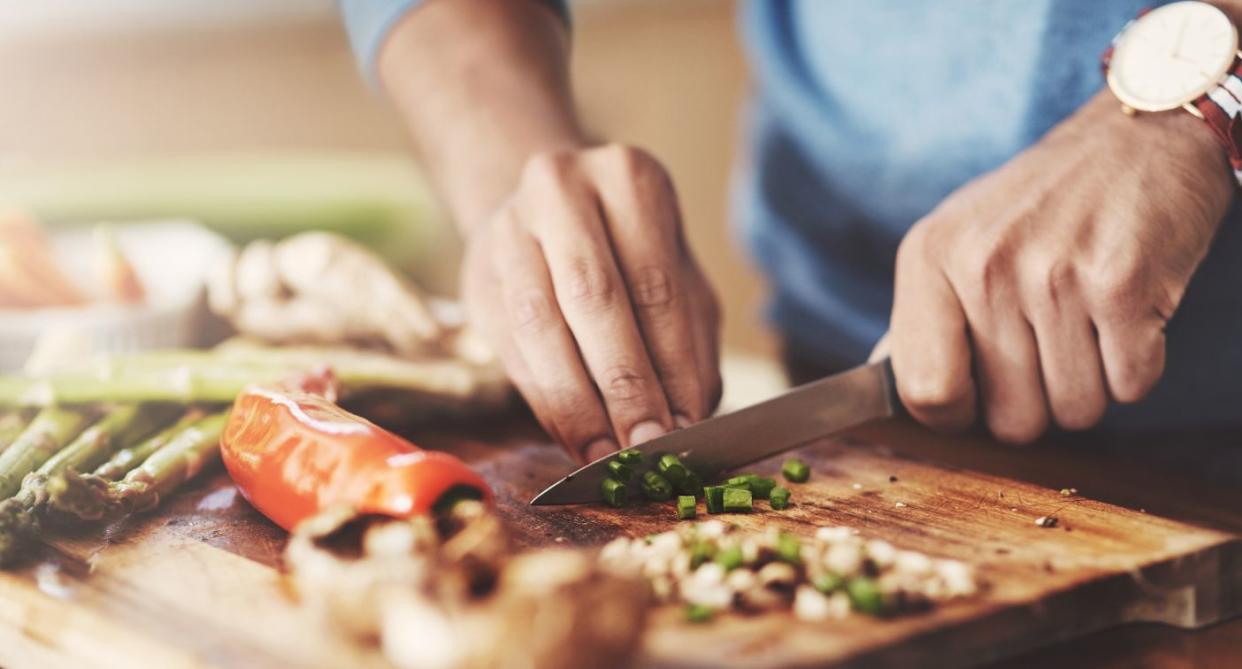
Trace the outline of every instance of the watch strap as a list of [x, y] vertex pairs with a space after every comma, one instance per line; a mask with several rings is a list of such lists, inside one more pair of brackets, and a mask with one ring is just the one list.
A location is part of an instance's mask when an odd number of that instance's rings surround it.
[[1194, 101], [1190, 105], [1211, 129], [1225, 149], [1236, 179], [1242, 186], [1242, 59], [1237, 56], [1222, 82]]

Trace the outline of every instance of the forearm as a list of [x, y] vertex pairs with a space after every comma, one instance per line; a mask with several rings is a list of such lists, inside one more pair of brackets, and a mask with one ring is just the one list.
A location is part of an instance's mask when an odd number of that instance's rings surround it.
[[569, 35], [563, 23], [551, 9], [533, 0], [431, 0], [408, 15], [394, 28], [376, 60], [381, 81], [403, 114], [419, 152], [463, 232], [468, 232], [494, 210], [514, 187], [526, 159], [539, 152], [583, 145], [583, 137], [574, 114], [568, 76]]

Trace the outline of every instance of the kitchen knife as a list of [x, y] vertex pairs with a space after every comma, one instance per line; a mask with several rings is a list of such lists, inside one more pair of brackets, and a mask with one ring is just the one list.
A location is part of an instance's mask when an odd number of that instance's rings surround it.
[[[710, 483], [725, 472], [875, 419], [889, 417], [903, 412], [896, 392], [890, 360], [886, 359], [797, 387], [778, 397], [675, 431], [634, 447], [642, 451], [645, 462], [653, 462], [664, 454], [675, 453], [688, 468]], [[612, 453], [580, 468], [547, 488], [531, 501], [532, 505], [572, 504], [602, 501], [601, 482], [609, 476], [608, 464], [618, 454]]]

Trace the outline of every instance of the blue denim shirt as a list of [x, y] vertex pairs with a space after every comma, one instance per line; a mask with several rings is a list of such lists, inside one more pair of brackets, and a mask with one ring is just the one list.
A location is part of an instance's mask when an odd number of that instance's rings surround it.
[[[896, 248], [910, 226], [961, 185], [1013, 158], [1103, 88], [1098, 58], [1113, 36], [1151, 0], [751, 0], [742, 6], [739, 19], [756, 81], [745, 124], [751, 162], [741, 167], [734, 198], [736, 229], [769, 278], [772, 290], [768, 313], [773, 324], [801, 353], [840, 363], [860, 362], [888, 326]], [[1236, 215], [1230, 214], [1169, 327], [1166, 373], [1150, 397], [1139, 404], [1111, 409], [1106, 424], [1149, 428], [1239, 424], [1242, 413], [1242, 242]], [[341, 1], [362, 57], [372, 54], [382, 20], [362, 20], [360, 7], [409, 6], [411, 2]]]

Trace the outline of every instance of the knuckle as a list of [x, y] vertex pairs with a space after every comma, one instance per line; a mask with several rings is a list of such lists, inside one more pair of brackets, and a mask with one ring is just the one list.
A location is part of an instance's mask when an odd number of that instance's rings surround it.
[[665, 268], [653, 265], [641, 268], [635, 273], [632, 288], [634, 301], [637, 307], [649, 309], [670, 306], [675, 300], [677, 291], [670, 273]]
[[576, 172], [577, 166], [577, 160], [575, 154], [569, 151], [550, 151], [537, 154], [531, 157], [524, 166], [521, 178], [521, 182], [538, 187], [558, 189], [570, 180]]
[[955, 265], [965, 297], [982, 304], [990, 304], [1003, 297], [1007, 291], [1011, 270], [1011, 262], [1007, 254], [981, 244], [978, 248], [970, 248], [960, 253]]
[[1040, 413], [1034, 412], [1016, 414], [1012, 412], [989, 411], [987, 417], [988, 427], [994, 437], [1001, 442], [1018, 445], [1028, 444], [1039, 438], [1045, 430], [1048, 418]]
[[1106, 318], [1117, 320], [1126, 320], [1140, 311], [1137, 307], [1142, 298], [1142, 273], [1126, 268], [1107, 268], [1094, 273], [1091, 279], [1092, 290], [1100, 313]]
[[548, 296], [542, 290], [534, 289], [527, 289], [513, 293], [508, 301], [510, 305], [512, 323], [517, 331], [527, 331], [542, 332], [549, 328], [554, 323], [552, 303]]
[[630, 366], [621, 365], [607, 369], [600, 375], [599, 384], [601, 393], [608, 402], [633, 402], [645, 399], [651, 389], [647, 378], [635, 368]]
[[566, 284], [567, 298], [577, 307], [588, 312], [596, 312], [615, 305], [617, 297], [617, 287], [614, 278], [598, 264], [582, 258], [570, 262]]
[[925, 413], [933, 414], [940, 413], [959, 405], [968, 399], [969, 388], [966, 383], [957, 382], [946, 376], [922, 373], [905, 374], [900, 382], [902, 399], [908, 406]]

